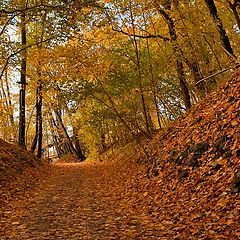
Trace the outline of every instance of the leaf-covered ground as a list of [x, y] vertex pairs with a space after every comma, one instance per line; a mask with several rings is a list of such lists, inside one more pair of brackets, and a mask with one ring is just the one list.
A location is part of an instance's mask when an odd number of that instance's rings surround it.
[[129, 176], [116, 174], [114, 172], [120, 169], [119, 166], [110, 164], [96, 164], [62, 163], [55, 165], [51, 173], [29, 200], [21, 202], [19, 207], [13, 211], [9, 209], [5, 211], [5, 217], [2, 221], [2, 239], [103, 239], [157, 239], [162, 235], [158, 225], [151, 224], [146, 213], [137, 212], [128, 204], [121, 200], [121, 196], [123, 188]]
[[134, 148], [131, 143], [122, 148], [114, 150], [114, 154], [108, 153], [102, 161], [79, 163], [63, 163], [54, 164], [50, 169], [35, 167], [27, 168], [21, 178], [17, 177], [9, 159], [10, 163], [0, 159], [3, 166], [1, 172], [2, 180], [1, 184], [2, 190], [0, 240], [13, 239], [19, 240], [38, 239], [64, 239], [68, 240], [83, 239], [95, 240], [100, 239], [158, 239], [169, 240], [176, 239], [183, 240], [240, 239], [240, 110], [240, 79], [239, 74], [235, 74], [221, 89], [211, 94], [184, 116], [167, 129], [156, 134], [152, 140], [145, 141], [145, 147], [150, 157], [147, 161], [140, 148]]
[[[149, 167], [144, 178], [142, 173], [133, 178], [126, 188], [125, 192], [128, 196], [126, 201], [133, 206], [137, 202], [137, 208], [146, 213], [153, 223], [160, 224], [163, 230], [162, 234], [166, 231], [166, 239], [240, 239], [240, 74], [236, 73], [233, 77], [218, 90], [207, 97], [192, 109], [191, 112], [172, 124], [169, 128], [159, 132], [151, 141], [146, 141], [145, 146], [149, 156]], [[146, 158], [140, 151], [130, 152], [126, 147], [120, 150], [126, 155], [120, 155], [119, 160], [132, 159], [139, 162], [145, 162]]]
[[33, 154], [23, 150], [21, 154], [21, 168], [23, 173], [20, 175], [19, 158], [20, 151], [16, 145], [8, 143], [0, 139], [0, 220], [2, 216], [5, 208], [15, 200], [21, 200], [29, 190], [37, 187], [45, 176], [49, 169], [48, 163], [47, 165], [45, 161], [39, 161]]
[[54, 165], [53, 169], [35, 191], [30, 191], [28, 197], [16, 203], [13, 208], [5, 209], [4, 216], [1, 220], [1, 240], [10, 239], [22, 240], [43, 239], [87, 239], [91, 240], [104, 239], [204, 239], [238, 239], [239, 235], [239, 204], [227, 206], [229, 199], [219, 202], [215, 212], [211, 211], [212, 201], [205, 206], [199, 206], [198, 200], [191, 196], [184, 197], [180, 195], [177, 199], [174, 193], [162, 191], [160, 179], [156, 181], [148, 180], [143, 174], [145, 170], [145, 166], [125, 165], [108, 162], [92, 164], [88, 163], [62, 163]]

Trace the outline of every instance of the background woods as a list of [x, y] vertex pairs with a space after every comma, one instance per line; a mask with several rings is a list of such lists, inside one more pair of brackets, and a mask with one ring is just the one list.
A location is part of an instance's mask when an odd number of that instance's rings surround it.
[[37, 1], [7, 1], [0, 1], [0, 131], [0, 137], [7, 141], [18, 142], [21, 147], [31, 149], [40, 159], [43, 151], [47, 156], [54, 150], [59, 157], [67, 153], [73, 154], [80, 161], [84, 160], [87, 154], [102, 151], [118, 143], [123, 143], [133, 138], [140, 142], [142, 134], [150, 138], [155, 130], [164, 127], [171, 121], [178, 117], [218, 85], [223, 74], [228, 74], [237, 65], [240, 52], [239, 44], [240, 24], [239, 16], [240, 10], [240, 1], [217, 0], [181, 1], [144, 1], [138, 0], [110, 1], [80, 1], [76, 0], [62, 1]]

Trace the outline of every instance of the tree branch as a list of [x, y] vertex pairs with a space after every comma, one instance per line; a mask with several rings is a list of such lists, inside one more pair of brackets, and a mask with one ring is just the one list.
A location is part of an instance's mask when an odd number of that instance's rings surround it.
[[197, 84], [194, 85], [197, 85], [202, 82], [206, 80], [208, 80], [208, 79], [220, 74], [225, 72], [229, 70], [232, 70], [234, 68], [239, 68], [240, 66], [239, 62], [238, 64], [234, 65], [236, 66], [231, 66], [215, 73], [206, 77], [202, 79], [195, 83]]
[[7, 20], [2, 28], [0, 32], [0, 37], [2, 35], [8, 26], [12, 19], [13, 20], [17, 15], [17, 14], [12, 16], [8, 19]]
[[156, 38], [163, 39], [165, 41], [169, 41], [171, 40], [167, 37], [165, 37], [161, 35], [155, 35], [151, 34], [147, 35], [143, 35], [131, 34], [122, 30], [123, 29], [115, 29], [112, 25], [112, 29], [113, 31], [121, 33], [130, 37], [133, 37], [145, 39]]
[[18, 54], [23, 51], [33, 46], [36, 46], [41, 43], [47, 42], [53, 39], [54, 38], [50, 38], [39, 42], [34, 43], [29, 45], [14, 52], [8, 56], [2, 70], [0, 74], [0, 79], [1, 79], [9, 63], [10, 59]]
[[21, 8], [17, 9], [13, 9], [11, 10], [1, 9], [0, 12], [0, 16], [1, 18], [4, 14], [8, 15], [11, 14], [24, 12], [30, 10], [39, 9], [37, 8], [53, 9], [60, 9], [58, 8], [66, 9], [66, 6], [62, 5], [47, 5], [42, 3], [40, 4], [28, 7], [26, 6], [25, 8], [19, 9]]

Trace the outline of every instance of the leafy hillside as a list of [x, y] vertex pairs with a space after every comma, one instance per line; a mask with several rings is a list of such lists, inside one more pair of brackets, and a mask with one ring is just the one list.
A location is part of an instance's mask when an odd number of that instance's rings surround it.
[[116, 177], [120, 181], [125, 181], [124, 187], [115, 193], [123, 199], [126, 206], [147, 216], [145, 220], [152, 223], [155, 231], [162, 230], [161, 238], [168, 239], [239, 239], [240, 235], [239, 224], [240, 194], [240, 79], [240, 75], [236, 74], [217, 91], [210, 95], [192, 109], [190, 113], [173, 123], [169, 128], [159, 132], [150, 142], [144, 143], [150, 158], [150, 163], [147, 172], [145, 164], [133, 170], [125, 160], [130, 159], [134, 162], [146, 162], [145, 156], [139, 150], [131, 151], [131, 144], [119, 150], [115, 158], [124, 163], [121, 169], [114, 169]]
[[24, 173], [20, 174], [19, 163], [19, 149], [16, 145], [8, 143], [0, 139], [0, 197], [1, 195], [0, 202], [0, 209], [4, 208], [7, 204], [16, 199], [20, 199], [26, 197], [24, 192], [28, 191], [39, 184], [40, 179], [45, 175], [48, 168], [48, 165], [43, 161], [42, 163], [39, 159], [29, 152], [25, 151], [22, 152], [22, 169]]

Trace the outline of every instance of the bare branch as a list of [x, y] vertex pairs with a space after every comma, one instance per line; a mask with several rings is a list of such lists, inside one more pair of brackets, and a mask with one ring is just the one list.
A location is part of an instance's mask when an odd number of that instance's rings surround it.
[[238, 64], [234, 65], [236, 66], [231, 66], [227, 68], [217, 72], [213, 74], [202, 79], [198, 81], [195, 85], [197, 85], [202, 82], [206, 80], [208, 80], [208, 79], [220, 74], [225, 72], [229, 70], [232, 70], [234, 68], [239, 68], [240, 66], [239, 62]]
[[153, 35], [151, 34], [147, 35], [143, 35], [131, 34], [122, 30], [123, 29], [115, 29], [112, 25], [112, 30], [117, 32], [121, 33], [130, 37], [133, 37], [145, 39], [156, 38], [163, 39], [165, 41], [169, 41], [171, 40], [167, 37], [165, 37], [161, 35]]

